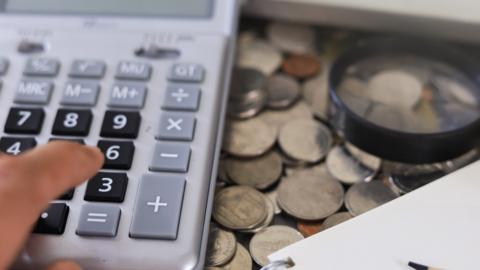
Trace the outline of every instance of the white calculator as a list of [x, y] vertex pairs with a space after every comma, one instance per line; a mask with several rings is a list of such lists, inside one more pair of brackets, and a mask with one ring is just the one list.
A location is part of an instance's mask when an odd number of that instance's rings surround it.
[[41, 269], [57, 259], [72, 259], [86, 269], [143, 270], [203, 269], [217, 160], [223, 127], [228, 85], [233, 58], [239, 4], [233, 0], [21, 0], [2, 0], [0, 20], [0, 151], [16, 156], [36, 146], [60, 139], [98, 146], [105, 155], [105, 166], [95, 176], [51, 203], [40, 216], [26, 245], [11, 269]]

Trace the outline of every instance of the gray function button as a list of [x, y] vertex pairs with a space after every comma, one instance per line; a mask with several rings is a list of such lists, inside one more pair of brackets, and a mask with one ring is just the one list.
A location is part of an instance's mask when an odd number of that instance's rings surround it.
[[112, 88], [110, 92], [110, 96], [108, 104], [111, 107], [141, 108], [143, 107], [146, 95], [147, 88], [144, 84], [134, 83], [130, 83], [124, 82], [126, 83], [115, 83]]
[[151, 163], [149, 169], [152, 171], [182, 172], [187, 172], [188, 170], [190, 156], [191, 152], [189, 144], [184, 143], [164, 142], [156, 143]]
[[152, 69], [151, 65], [146, 63], [126, 61], [121, 61], [118, 65], [115, 77], [118, 79], [137, 80], [147, 80], [149, 79], [151, 75]]
[[24, 71], [24, 75], [35, 76], [47, 76], [51, 77], [56, 76], [59, 70], [60, 66], [60, 64], [58, 60], [49, 58], [32, 58], [28, 60], [27, 61]]
[[0, 58], [0, 75], [2, 75], [6, 74], [7, 70], [8, 70], [9, 64], [8, 60], [4, 58]]
[[141, 178], [134, 211], [133, 218], [130, 229], [130, 236], [133, 238], [141, 238], [176, 240], [177, 234], [180, 217], [185, 186], [185, 179], [177, 176], [172, 176], [152, 174], [146, 174]]
[[182, 140], [189, 141], [193, 140], [195, 125], [195, 118], [193, 114], [185, 113], [174, 113], [164, 112], [161, 114], [160, 121], [158, 131], [156, 137], [158, 139], [163, 139]]
[[26, 80], [21, 81], [18, 87], [15, 95], [14, 102], [22, 104], [48, 104], [53, 88], [53, 83], [48, 81], [36, 80]]
[[169, 80], [173, 81], [186, 82], [202, 82], [204, 78], [205, 74], [205, 70], [204, 69], [201, 65], [188, 63], [179, 63], [173, 65], [170, 71], [169, 78]]
[[171, 85], [167, 87], [165, 95], [164, 103], [162, 107], [163, 109], [178, 110], [189, 110], [194, 111], [198, 109], [199, 102], [200, 96], [200, 87], [193, 85]]
[[69, 81], [65, 86], [61, 102], [62, 105], [71, 105], [88, 106], [92, 106], [96, 104], [98, 93], [100, 88], [99, 84], [95, 82], [79, 81], [78, 82], [74, 81]]
[[104, 75], [106, 68], [106, 67], [105, 63], [100, 61], [94, 60], [77, 60], [73, 61], [69, 75], [70, 77], [83, 78], [102, 78]]
[[117, 232], [118, 225], [120, 217], [120, 208], [116, 206], [99, 204], [86, 204], [82, 206], [82, 207], [76, 232], [78, 235], [85, 236], [97, 236], [112, 237], [116, 236]]

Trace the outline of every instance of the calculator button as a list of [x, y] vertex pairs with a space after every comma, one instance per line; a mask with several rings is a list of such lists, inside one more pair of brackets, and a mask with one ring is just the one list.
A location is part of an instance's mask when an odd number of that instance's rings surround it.
[[103, 137], [135, 138], [137, 137], [141, 119], [140, 112], [130, 112], [110, 111], [106, 111], [103, 121], [100, 135]]
[[106, 67], [105, 63], [100, 61], [94, 60], [74, 60], [71, 67], [69, 74], [70, 77], [81, 78], [96, 78], [98, 79], [103, 77], [105, 73]]
[[146, 95], [147, 88], [144, 84], [132, 83], [117, 83], [113, 85], [111, 90], [109, 99], [108, 106], [113, 107], [139, 108], [143, 107]]
[[133, 142], [123, 141], [110, 141], [100, 140], [97, 145], [104, 154], [105, 158], [105, 162], [104, 163], [103, 168], [108, 169], [117, 169], [126, 170], [130, 169], [132, 162], [135, 148]]
[[69, 210], [69, 207], [64, 203], [50, 203], [48, 209], [42, 212], [34, 228], [33, 232], [43, 234], [53, 234], [60, 235], [64, 233], [66, 223]]
[[123, 202], [127, 186], [128, 178], [126, 173], [114, 173], [100, 172], [91, 179], [88, 182], [84, 199], [87, 201], [116, 202]]
[[94, 106], [96, 103], [100, 87], [99, 83], [93, 82], [88, 82], [84, 81], [80, 82], [76, 82], [70, 81], [65, 86], [61, 102], [62, 105], [67, 105], [90, 106]]
[[126, 61], [122, 61], [118, 64], [115, 77], [118, 79], [137, 80], [147, 80], [149, 79], [151, 75], [152, 69], [151, 65], [150, 65], [146, 63]]
[[5, 128], [5, 132], [8, 133], [34, 134], [38, 134], [40, 133], [45, 115], [43, 109], [35, 108], [12, 108], [9, 112], [6, 123]]
[[164, 100], [163, 109], [172, 110], [187, 110], [194, 111], [198, 109], [200, 96], [200, 89], [198, 86], [190, 85], [169, 85], [167, 89]]
[[194, 115], [190, 114], [182, 113], [171, 113], [163, 112], [160, 118], [160, 122], [156, 138], [161, 139], [184, 140], [189, 141], [193, 140], [195, 125], [195, 119]]
[[65, 138], [51, 138], [50, 137], [49, 142], [56, 141], [65, 141], [78, 143], [84, 145], [85, 145], [85, 143], [83, 139], [79, 139]]
[[73, 197], [75, 189], [73, 188], [69, 190], [58, 198], [58, 200], [71, 200]]
[[77, 136], [84, 136], [88, 135], [93, 116], [91, 110], [77, 110], [63, 109], [59, 109], [56, 116], [52, 130], [52, 134], [56, 135]]
[[183, 172], [188, 172], [189, 161], [191, 152], [189, 144], [184, 143], [160, 142], [156, 143], [152, 160], [149, 169], [152, 171]]
[[130, 229], [130, 237], [135, 238], [140, 238], [163, 239], [173, 240], [177, 238], [177, 234], [180, 217], [185, 186], [185, 179], [177, 176], [169, 176], [163, 175], [147, 174], [142, 177], [140, 182], [136, 200], [132, 223]]
[[8, 60], [4, 58], [0, 58], [0, 75], [5, 75], [7, 73], [9, 65], [9, 61]]
[[16, 91], [14, 102], [18, 103], [33, 104], [46, 104], [48, 103], [54, 86], [52, 82], [39, 80], [22, 80], [19, 85]]
[[186, 82], [201, 82], [204, 80], [205, 72], [204, 68], [200, 65], [196, 64], [180, 63], [172, 66], [170, 72], [169, 76], [169, 80], [173, 81]]
[[59, 70], [60, 66], [60, 64], [58, 60], [49, 58], [32, 58], [28, 60], [27, 61], [24, 71], [24, 75], [33, 76], [45, 76], [52, 77], [56, 76]]
[[26, 151], [35, 147], [37, 143], [35, 139], [33, 138], [27, 138], [7, 137], [2, 137], [0, 140], [0, 151], [10, 155], [18, 155], [25, 151]]
[[82, 206], [78, 225], [76, 233], [81, 236], [95, 236], [112, 237], [116, 236], [121, 211], [119, 207], [110, 205], [86, 204]]

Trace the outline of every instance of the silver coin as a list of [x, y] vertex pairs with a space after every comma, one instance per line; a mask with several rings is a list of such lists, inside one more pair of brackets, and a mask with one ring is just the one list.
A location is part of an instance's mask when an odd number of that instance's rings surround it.
[[267, 152], [274, 144], [276, 140], [276, 134], [274, 129], [258, 118], [254, 118], [242, 121], [232, 120], [227, 123], [223, 143], [223, 150], [235, 156], [242, 157], [252, 157], [259, 156]]
[[267, 35], [270, 42], [276, 47], [286, 52], [300, 54], [305, 54], [310, 53], [314, 51], [315, 39], [315, 31], [312, 27], [304, 25], [280, 22], [273, 22], [268, 25], [267, 30]]
[[255, 228], [265, 220], [268, 214], [267, 209], [268, 206], [265, 198], [263, 194], [252, 188], [247, 186], [234, 186], [222, 189], [215, 195], [214, 203], [213, 218], [220, 224], [227, 228], [235, 230], [245, 230]]
[[376, 172], [380, 169], [382, 161], [379, 157], [375, 156], [364, 151], [358, 148], [352, 144], [347, 142], [345, 146], [349, 153], [356, 159], [361, 162], [361, 164], [373, 171]]
[[331, 175], [341, 182], [345, 184], [353, 184], [359, 182], [365, 181], [369, 181], [375, 175], [375, 171], [372, 170], [365, 166], [358, 160], [353, 157], [344, 146], [336, 145], [328, 154], [326, 160], [326, 165]]
[[332, 135], [329, 129], [324, 125], [317, 121], [306, 119], [297, 119], [290, 121], [283, 126], [280, 131], [278, 141], [281, 148], [288, 156], [298, 160], [312, 163], [317, 162], [324, 158], [331, 146], [332, 142]]
[[261, 112], [267, 103], [268, 94], [263, 90], [256, 90], [251, 92], [241, 100], [229, 100], [229, 104], [227, 110], [228, 115], [232, 118], [243, 119], [251, 118]]
[[278, 181], [282, 173], [282, 161], [279, 155], [276, 152], [272, 151], [257, 158], [249, 159], [245, 159], [231, 158], [226, 160], [226, 166], [227, 174], [232, 181], [239, 185], [244, 185], [253, 187], [262, 190], [269, 187]]
[[226, 231], [221, 229], [217, 227], [213, 227], [210, 229], [209, 236], [207, 258], [207, 266], [219, 266], [225, 264], [231, 260], [235, 254], [237, 245], [235, 235], [231, 232]]
[[252, 268], [252, 260], [250, 255], [248, 251], [242, 245], [237, 243], [237, 246], [235, 255], [231, 261], [222, 267], [223, 270], [251, 270]]
[[325, 120], [329, 119], [327, 115], [329, 102], [328, 85], [328, 72], [329, 72], [327, 67], [323, 67], [323, 71], [320, 75], [308, 80], [303, 84], [302, 89], [302, 93], [305, 100], [311, 109], [314, 115], [320, 119]]
[[258, 232], [262, 230], [270, 225], [274, 217], [275, 213], [275, 205], [265, 196], [266, 203], [267, 207], [267, 216], [263, 222], [254, 228], [252, 229], [243, 230], [239, 230], [239, 232], [246, 233], [254, 233]]
[[323, 223], [321, 229], [324, 230], [333, 227], [346, 221], [352, 218], [353, 216], [348, 212], [338, 212], [340, 213], [336, 213], [328, 217]]
[[278, 201], [279, 205], [285, 212], [294, 217], [302, 220], [311, 221], [319, 220], [327, 217], [338, 211], [342, 207], [344, 196], [344, 191], [342, 185], [331, 176], [323, 165], [312, 168], [299, 170], [294, 173], [283, 178], [278, 188]]
[[259, 114], [257, 117], [275, 129], [277, 134], [282, 126], [286, 123], [291, 120], [301, 118], [310, 119], [314, 118], [307, 104], [302, 100], [298, 100], [295, 104], [288, 108], [281, 110], [274, 110], [268, 109]]
[[353, 216], [357, 216], [392, 200], [398, 196], [387, 186], [380, 181], [372, 181], [370, 182], [366, 182], [358, 183], [350, 187], [346, 194], [345, 199], [345, 206]]
[[388, 70], [382, 71], [376, 74], [369, 80], [367, 90], [368, 97], [372, 100], [394, 107], [409, 108], [413, 108], [421, 99], [423, 84], [416, 76], [408, 72], [392, 69], [394, 70]]
[[261, 111], [267, 103], [267, 93], [265, 89], [266, 77], [260, 72], [254, 69], [248, 68], [235, 68], [233, 72], [231, 83], [231, 89], [229, 99], [228, 114], [233, 117], [242, 119], [252, 117]]
[[277, 190], [276, 189], [265, 193], [264, 193], [267, 198], [271, 201], [273, 206], [274, 206], [274, 214], [280, 214], [282, 211], [278, 204], [277, 200], [278, 194]]
[[226, 162], [226, 160], [224, 159], [220, 159], [219, 161], [217, 173], [217, 178], [221, 181], [225, 183], [231, 183], [231, 182], [228, 178], [228, 177], [225, 164]]
[[291, 168], [286, 168], [287, 171], [293, 168], [290, 167], [298, 168], [296, 167], [303, 167], [307, 165], [307, 163], [302, 161], [297, 160], [291, 157], [290, 157], [284, 153], [279, 149], [277, 152], [281, 158], [284, 165], [289, 167]]
[[288, 107], [292, 105], [298, 98], [300, 94], [300, 86], [298, 82], [292, 77], [285, 74], [275, 74], [267, 80], [266, 88], [268, 95], [268, 107], [275, 109], [280, 109]]
[[280, 52], [274, 47], [268, 43], [262, 40], [257, 39], [257, 40], [247, 42], [242, 44], [244, 46], [240, 46], [237, 51], [237, 61], [236, 65], [240, 67], [247, 68], [252, 68], [261, 71], [264, 75], [269, 76], [275, 72], [280, 66], [282, 62], [282, 56]]
[[254, 235], [250, 242], [249, 248], [251, 256], [256, 263], [261, 266], [265, 266], [269, 263], [268, 256], [273, 253], [287, 246], [304, 239], [301, 233], [294, 229], [286, 226], [275, 225], [268, 227]]

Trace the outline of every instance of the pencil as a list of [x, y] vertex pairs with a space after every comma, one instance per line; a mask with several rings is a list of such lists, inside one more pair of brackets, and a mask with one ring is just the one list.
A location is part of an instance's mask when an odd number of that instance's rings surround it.
[[411, 261], [408, 263], [408, 267], [409, 266], [417, 270], [441, 270], [441, 269], [428, 266], [423, 265], [418, 263], [412, 262]]

